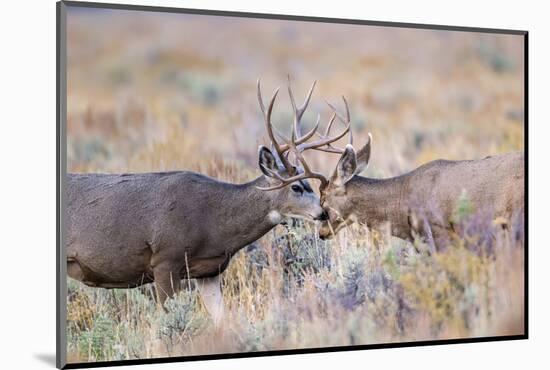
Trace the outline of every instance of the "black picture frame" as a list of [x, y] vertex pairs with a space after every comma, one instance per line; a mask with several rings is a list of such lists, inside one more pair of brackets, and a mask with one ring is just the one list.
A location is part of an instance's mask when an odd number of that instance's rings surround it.
[[[56, 256], [56, 322], [57, 326], [56, 341], [56, 367], [65, 369], [165, 363], [238, 358], [290, 355], [391, 348], [502, 341], [529, 339], [528, 257], [529, 245], [528, 201], [529, 197], [528, 175], [529, 167], [529, 112], [528, 85], [529, 79], [528, 64], [528, 31], [524, 30], [500, 29], [392, 22], [290, 15], [243, 12], [122, 4], [70, 1], [61, 1], [56, 4], [57, 31], [56, 94], [56, 120], [57, 124], [56, 137], [56, 241], [57, 245]], [[66, 363], [66, 293], [67, 289], [66, 278], [65, 233], [64, 229], [65, 215], [64, 209], [65, 199], [65, 182], [67, 158], [66, 148], [67, 144], [66, 128], [67, 122], [67, 34], [66, 15], [67, 7], [174, 13], [232, 17], [345, 24], [437, 30], [516, 35], [523, 36], [524, 44], [524, 129], [525, 169], [525, 194], [524, 305], [524, 334], [470, 338], [391, 343], [284, 350], [174, 357], [80, 363]]]

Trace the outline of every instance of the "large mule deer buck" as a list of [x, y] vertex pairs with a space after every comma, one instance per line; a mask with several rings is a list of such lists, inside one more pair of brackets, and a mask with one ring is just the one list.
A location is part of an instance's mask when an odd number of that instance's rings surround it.
[[[200, 174], [185, 171], [154, 173], [114, 174], [68, 174], [67, 181], [68, 206], [67, 263], [67, 274], [89, 286], [107, 288], [130, 288], [154, 282], [160, 304], [179, 291], [182, 279], [199, 279], [198, 286], [206, 307], [216, 322], [221, 318], [223, 306], [219, 276], [226, 268], [232, 256], [242, 248], [258, 239], [282, 221], [284, 216], [298, 216], [318, 220], [326, 219], [326, 215], [307, 179], [327, 180], [321, 175], [310, 170], [301, 153], [305, 150], [327, 145], [347, 134], [349, 126], [337, 137], [310, 141], [319, 124], [305, 134], [301, 134], [301, 119], [310, 100], [315, 84], [313, 83], [302, 106], [297, 108], [289, 83], [288, 88], [294, 112], [292, 138], [281, 144], [276, 137], [277, 133], [270, 120], [278, 88], [265, 108], [258, 79], [258, 99], [266, 127], [274, 152], [264, 146], [259, 147], [259, 167], [263, 174], [252, 181], [244, 184], [225, 183]], [[298, 161], [291, 164], [290, 152]]]
[[[418, 236], [429, 245], [429, 253], [443, 247], [449, 242], [449, 231], [454, 231], [453, 215], [460, 201], [466, 197], [476, 211], [484, 212], [490, 217], [503, 219], [502, 223], [510, 222], [515, 215], [522, 215], [524, 211], [524, 153], [518, 152], [490, 156], [483, 159], [454, 161], [446, 160], [436, 160], [423, 165], [408, 173], [392, 178], [376, 179], [359, 176], [369, 163], [372, 141], [372, 136], [369, 132], [367, 143], [357, 151], [353, 148], [353, 135], [349, 130], [349, 143], [345, 148], [338, 148], [330, 144], [315, 149], [341, 155], [334, 171], [329, 179], [321, 182], [320, 189], [321, 206], [327, 211], [329, 218], [319, 229], [319, 236], [323, 239], [331, 238], [341, 229], [354, 222], [358, 222], [374, 229], [390, 226], [390, 234], [412, 242]], [[340, 120], [348, 126], [351, 120], [347, 103], [345, 117], [338, 113]], [[328, 125], [326, 136], [331, 132]]]

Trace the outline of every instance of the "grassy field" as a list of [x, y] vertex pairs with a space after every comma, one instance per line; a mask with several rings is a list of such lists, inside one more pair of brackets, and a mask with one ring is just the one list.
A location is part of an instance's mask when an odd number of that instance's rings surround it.
[[[255, 93], [256, 78], [262, 77], [265, 95], [285, 82], [288, 72], [293, 77], [295, 94], [302, 96], [315, 78], [319, 84], [304, 120], [310, 128], [318, 112], [326, 120], [329, 114], [324, 98], [337, 103], [343, 93], [349, 101], [356, 144], [360, 145], [371, 131], [374, 139], [371, 163], [364, 176], [387, 177], [404, 173], [432, 159], [470, 159], [523, 149], [524, 132], [523, 49], [521, 37], [468, 33], [276, 21], [265, 21], [119, 11], [72, 10], [68, 18], [68, 172], [137, 172], [186, 169], [200, 172], [221, 180], [240, 183], [258, 177], [257, 146], [267, 141]], [[191, 283], [169, 305], [169, 312], [156, 309], [148, 286], [141, 289], [109, 290], [90, 288], [68, 279], [68, 362], [141, 358], [485, 336], [523, 333], [524, 240], [522, 220], [518, 218], [507, 231], [490, 220], [480, 220], [457, 204], [464, 231], [454, 235], [452, 246], [430, 257], [416, 252], [412, 244], [356, 225], [341, 232], [336, 239], [326, 243], [316, 238], [316, 224], [295, 221], [293, 227], [279, 226], [235, 256], [222, 276], [227, 315], [219, 329], [214, 327]], [[289, 99], [281, 93], [273, 118], [282, 132], [289, 129], [291, 115]], [[338, 159], [330, 155], [314, 154], [307, 157], [312, 167], [329, 175]]]

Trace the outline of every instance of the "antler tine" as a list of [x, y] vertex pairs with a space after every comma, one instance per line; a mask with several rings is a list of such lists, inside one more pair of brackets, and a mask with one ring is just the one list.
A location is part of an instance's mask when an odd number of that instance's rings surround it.
[[350, 122], [350, 116], [349, 109], [347, 101], [343, 95], [342, 97], [346, 110], [346, 117], [344, 118], [330, 102], [326, 101], [327, 105], [332, 109], [334, 113], [343, 124], [346, 125]]
[[[350, 116], [349, 107], [346, 99], [344, 95], [342, 95], [342, 99], [343, 99], [346, 111], [346, 122], [349, 124], [351, 120]], [[349, 144], [352, 145], [353, 145], [353, 133], [351, 129], [349, 131]]]
[[275, 175], [275, 176], [280, 182], [279, 184], [271, 186], [272, 187], [258, 187], [258, 189], [267, 191], [272, 190], [274, 190], [282, 188], [294, 182], [312, 177], [308, 174], [304, 172], [294, 176], [288, 178], [284, 178], [280, 176], [280, 175], [273, 171], [272, 171], [267, 170], [271, 173]]
[[[304, 113], [309, 103], [317, 81], [313, 81], [305, 100], [303, 104], [298, 108], [295, 101], [291, 86], [291, 82], [290, 75], [288, 75], [288, 89], [289, 95], [294, 112], [294, 120], [292, 136], [295, 142], [306, 142], [309, 138], [304, 140], [301, 136], [301, 120]], [[315, 131], [314, 129], [312, 134], [311, 132], [308, 132], [309, 135], [311, 133], [311, 137]]]
[[[342, 138], [348, 133], [350, 134], [349, 143], [353, 145], [353, 138], [351, 128], [351, 122], [348, 103], [344, 96], [342, 96], [346, 111], [346, 117], [343, 117], [332, 104], [326, 101], [327, 105], [334, 111], [327, 125], [324, 136], [318, 133], [317, 134], [321, 139], [316, 141], [302, 144], [300, 147], [301, 150], [313, 149], [327, 152], [340, 154], [344, 152], [344, 149], [338, 148], [331, 145], [334, 142]], [[344, 131], [334, 137], [330, 137], [330, 132], [336, 117], [345, 125]]]
[[294, 173], [295, 168], [290, 163], [284, 153], [289, 149], [289, 144], [279, 144], [275, 137], [271, 120], [271, 116], [275, 100], [279, 91], [279, 88], [276, 89], [271, 99], [266, 112], [261, 92], [261, 86], [260, 79], [258, 79], [257, 84], [257, 94], [260, 107], [264, 117], [267, 132], [273, 146], [278, 155], [281, 162], [289, 173]]
[[295, 143], [297, 145], [301, 144], [307, 141], [317, 132], [320, 122], [320, 115], [318, 115], [316, 122], [316, 123], [312, 129], [307, 133], [303, 136], [296, 140]]
[[343, 131], [337, 135], [333, 137], [324, 136], [319, 140], [307, 143], [304, 143], [299, 146], [299, 151], [305, 151], [303, 150], [314, 149], [334, 153], [343, 153], [343, 149], [337, 148], [331, 145], [333, 142], [337, 141], [346, 135], [350, 130], [351, 125], [352, 124], [348, 123]]
[[333, 113], [329, 122], [326, 129], [325, 136], [326, 137], [328, 137], [330, 133], [330, 131], [335, 120], [337, 114]]
[[261, 92], [261, 80], [259, 77], [257, 80], [257, 98], [263, 115], [265, 116], [265, 108]]
[[316, 131], [316, 135], [320, 138], [325, 138], [329, 136], [331, 129], [336, 117], [336, 115], [337, 114], [333, 113], [326, 127], [324, 135], [317, 132]]
[[312, 171], [309, 167], [302, 154], [299, 150], [296, 150], [296, 156], [299, 162], [301, 163], [304, 170], [303, 174], [307, 176], [305, 177], [318, 179], [320, 182], [320, 189], [321, 189], [325, 188], [328, 184], [328, 179], [323, 175], [319, 173]]
[[[334, 137], [327, 137], [313, 142], [307, 143], [300, 145], [300, 152], [309, 149], [318, 149], [324, 151], [332, 152], [337, 153], [343, 153], [343, 150], [334, 147], [329, 144], [339, 140], [343, 137], [348, 133], [350, 129], [350, 125], [348, 124], [345, 129], [341, 133]], [[329, 148], [321, 148], [325, 146]], [[327, 150], [330, 148], [332, 150]]]

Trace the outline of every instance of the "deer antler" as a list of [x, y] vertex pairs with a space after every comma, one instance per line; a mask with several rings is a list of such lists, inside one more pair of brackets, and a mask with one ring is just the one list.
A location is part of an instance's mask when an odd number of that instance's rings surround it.
[[[304, 102], [300, 108], [297, 108], [291, 87], [290, 75], [288, 75], [288, 89], [289, 95], [294, 112], [294, 122], [293, 126], [292, 137], [294, 141], [301, 136], [301, 119], [309, 103], [311, 96], [316, 85], [316, 81], [313, 82], [311, 86], [307, 96]], [[317, 122], [313, 129], [304, 136], [300, 138], [300, 142], [304, 142], [308, 140], [316, 132], [319, 122], [320, 117], [318, 117]]]
[[[352, 141], [350, 127], [350, 117], [348, 105], [346, 99], [342, 96], [346, 109], [346, 117], [341, 116], [331, 104], [327, 102], [329, 106], [334, 112], [328, 124], [324, 135], [317, 133], [320, 120], [319, 114], [316, 123], [313, 128], [304, 135], [301, 132], [301, 119], [309, 103], [317, 81], [314, 81], [311, 86], [304, 102], [300, 107], [297, 107], [292, 90], [291, 85], [290, 76], [288, 76], [288, 91], [294, 113], [294, 120], [290, 139], [279, 133], [273, 126], [271, 120], [271, 114], [274, 102], [279, 89], [275, 91], [268, 107], [267, 112], [264, 106], [260, 88], [260, 81], [258, 78], [258, 98], [262, 112], [264, 115], [267, 132], [273, 146], [291, 177], [285, 178], [273, 171], [264, 167], [274, 177], [280, 181], [280, 184], [265, 188], [259, 188], [262, 190], [273, 190], [282, 188], [293, 182], [309, 178], [313, 178], [320, 181], [320, 190], [328, 185], [328, 181], [325, 176], [310, 169], [302, 154], [305, 150], [314, 149], [328, 152], [339, 153], [343, 152], [343, 149], [334, 147], [330, 144], [345, 136], [349, 131], [350, 135], [350, 142]], [[345, 128], [341, 133], [333, 137], [329, 136], [335, 118], [337, 118], [344, 124]], [[303, 172], [297, 173], [296, 167], [291, 164], [288, 159], [288, 153], [292, 153], [303, 168]], [[321, 139], [312, 142], [308, 142], [316, 133]], [[277, 134], [285, 143], [279, 144], [275, 137]]]
[[284, 153], [289, 149], [280, 145], [277, 141], [274, 134], [272, 125], [271, 120], [271, 116], [275, 100], [279, 91], [279, 88], [276, 89], [269, 103], [267, 110], [267, 112], [265, 108], [261, 92], [260, 79], [258, 79], [257, 84], [257, 94], [260, 108], [264, 116], [265, 123], [268, 135], [271, 141], [273, 147], [276, 151], [282, 163], [289, 174], [295, 173], [295, 168], [290, 163]]
[[[333, 110], [333, 113], [326, 128], [324, 136], [317, 132], [316, 134], [320, 139], [314, 142], [304, 143], [301, 147], [302, 150], [312, 149], [332, 153], [343, 153], [344, 149], [332, 146], [332, 143], [340, 139], [349, 133], [349, 143], [353, 145], [353, 138], [351, 128], [351, 122], [348, 103], [344, 96], [342, 96], [346, 111], [346, 116], [344, 117], [340, 114], [332, 104], [327, 101], [327, 105]], [[336, 118], [338, 118], [345, 127], [341, 133], [333, 137], [330, 137], [330, 132]]]

